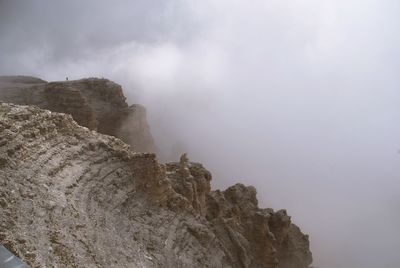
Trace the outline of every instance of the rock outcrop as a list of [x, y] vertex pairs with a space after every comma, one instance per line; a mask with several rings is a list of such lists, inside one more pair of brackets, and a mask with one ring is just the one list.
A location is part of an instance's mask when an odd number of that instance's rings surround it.
[[[185, 154], [177, 163], [160, 164], [153, 153], [136, 153], [126, 144], [117, 138], [99, 133], [80, 126], [68, 115], [44, 110], [31, 106], [21, 106], [3, 103], [0, 107], [0, 242], [33, 267], [224, 267], [307, 268], [312, 261], [308, 239], [291, 220], [284, 210], [262, 209], [258, 207], [255, 188], [237, 184], [224, 191], [210, 191], [211, 174], [201, 164], [190, 162]], [[86, 86], [93, 81], [84, 80], [66, 90], [65, 98], [76, 98], [86, 102], [93, 113], [96, 109], [90, 102], [89, 93], [98, 94]], [[51, 95], [70, 84], [51, 84], [40, 84], [37, 88], [26, 91], [48, 100], [47, 89]], [[93, 122], [101, 130], [100, 110], [95, 118], [87, 117], [85, 122]], [[105, 80], [92, 82], [109, 83]], [[88, 92], [78, 86], [84, 85]], [[120, 92], [116, 86], [114, 92]], [[114, 102], [120, 102], [119, 96]]]
[[146, 152], [155, 152], [155, 146], [146, 118], [146, 112], [143, 106], [137, 105], [128, 106], [125, 99], [121, 86], [106, 79], [102, 79], [92, 78], [73, 81], [53, 82], [48, 83], [38, 78], [23, 76], [0, 76], [0, 101], [24, 105], [34, 105], [52, 111], [70, 114], [79, 125], [87, 127], [92, 130], [96, 130], [101, 133], [118, 137], [133, 147], [135, 151]]

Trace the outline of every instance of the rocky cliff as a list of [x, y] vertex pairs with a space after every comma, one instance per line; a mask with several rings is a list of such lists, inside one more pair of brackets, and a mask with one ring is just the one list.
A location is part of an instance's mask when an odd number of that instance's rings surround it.
[[[2, 103], [0, 107], [0, 242], [33, 267], [228, 267], [307, 268], [312, 261], [308, 239], [292, 221], [284, 210], [262, 209], [258, 207], [255, 188], [237, 184], [223, 191], [212, 191], [210, 185], [212, 176], [201, 164], [190, 162], [185, 154], [178, 162], [163, 164], [159, 163], [154, 153], [139, 153], [117, 138], [79, 126], [71, 116], [34, 107]], [[41, 95], [48, 84], [38, 81], [38, 87], [29, 85], [26, 92]], [[96, 112], [96, 106], [88, 104], [99, 130], [101, 111]], [[79, 95], [88, 96], [84, 89], [78, 87]], [[87, 85], [91, 80], [81, 80], [74, 83]], [[10, 88], [7, 94], [22, 97]]]
[[72, 81], [52, 82], [48, 83], [38, 78], [25, 76], [0, 76], [0, 101], [24, 105], [35, 105], [41, 108], [57, 112], [70, 114], [78, 124], [101, 133], [118, 137], [133, 147], [136, 151], [147, 152], [155, 152], [154, 142], [147, 123], [146, 114], [144, 107], [137, 105], [128, 106], [125, 99], [121, 86], [106, 79], [100, 79], [94, 78]]

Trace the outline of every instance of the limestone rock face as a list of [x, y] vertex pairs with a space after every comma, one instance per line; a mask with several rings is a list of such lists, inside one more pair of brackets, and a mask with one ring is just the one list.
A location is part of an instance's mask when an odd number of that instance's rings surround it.
[[312, 261], [308, 239], [291, 221], [285, 210], [260, 209], [257, 204], [256, 189], [239, 184], [233, 186], [224, 191], [210, 191], [211, 174], [200, 164], [190, 162], [185, 155], [177, 163], [160, 164], [153, 153], [135, 153], [122, 141], [114, 137], [100, 134], [78, 125], [71, 116], [33, 107], [2, 103], [0, 107], [0, 243], [33, 267], [224, 267], [307, 268]]
[[73, 81], [53, 82], [48, 83], [38, 78], [22, 76], [0, 76], [0, 101], [25, 105], [35, 105], [41, 108], [56, 112], [66, 113], [71, 115], [77, 123], [92, 130], [96, 130], [101, 133], [114, 136], [119, 138], [133, 147], [133, 150], [140, 152], [155, 152], [155, 146], [146, 118], [146, 113], [145, 108], [139, 105], [128, 106], [125, 99], [121, 86], [106, 79], [102, 79], [92, 78]]

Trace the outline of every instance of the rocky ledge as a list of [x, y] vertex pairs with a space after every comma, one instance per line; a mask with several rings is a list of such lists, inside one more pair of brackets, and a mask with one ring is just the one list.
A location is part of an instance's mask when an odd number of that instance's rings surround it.
[[47, 109], [52, 111], [70, 114], [78, 124], [101, 133], [118, 137], [133, 147], [135, 151], [148, 152], [155, 152], [155, 146], [146, 118], [146, 112], [143, 106], [136, 104], [129, 106], [126, 102], [121, 86], [107, 79], [90, 78], [72, 81], [50, 82], [49, 83], [39, 78], [26, 76], [0, 76], [0, 101], [23, 105], [34, 105], [43, 109]]
[[201, 164], [190, 162], [184, 154], [177, 163], [160, 164], [153, 153], [137, 153], [121, 140], [78, 125], [71, 116], [34, 107], [2, 103], [0, 107], [0, 243], [33, 267], [230, 267], [305, 268], [312, 262], [308, 239], [291, 220], [285, 210], [276, 211], [258, 208], [255, 188], [237, 184], [223, 191], [210, 191], [211, 174]]

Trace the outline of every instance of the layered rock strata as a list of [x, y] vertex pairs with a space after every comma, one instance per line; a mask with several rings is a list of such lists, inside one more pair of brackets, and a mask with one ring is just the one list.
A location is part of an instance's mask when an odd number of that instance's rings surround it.
[[52, 82], [48, 83], [38, 78], [22, 76], [0, 76], [0, 101], [17, 104], [26, 105], [34, 105], [52, 111], [70, 114], [78, 124], [101, 133], [118, 137], [133, 147], [135, 151], [146, 152], [155, 152], [156, 148], [146, 119], [146, 112], [145, 108], [137, 104], [128, 106], [120, 85], [105, 79], [91, 78], [72, 81]]
[[101, 134], [78, 125], [71, 116], [34, 107], [1, 103], [0, 108], [0, 243], [33, 267], [232, 267], [303, 268], [308, 267], [312, 260], [308, 239], [291, 220], [284, 210], [262, 209], [258, 207], [255, 188], [237, 184], [224, 191], [210, 191], [211, 174], [201, 164], [190, 162], [184, 154], [177, 163], [160, 164], [153, 153], [137, 153], [131, 150], [129, 145], [114, 137]]

